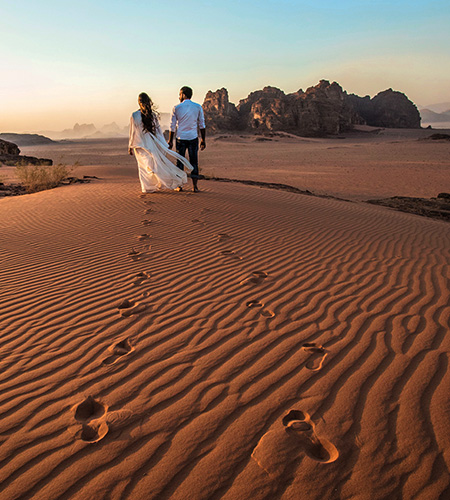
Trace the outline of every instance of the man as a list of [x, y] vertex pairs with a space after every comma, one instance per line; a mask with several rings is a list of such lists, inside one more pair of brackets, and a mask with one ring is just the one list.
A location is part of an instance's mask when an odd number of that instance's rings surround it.
[[[198, 180], [199, 176], [198, 165], [198, 151], [199, 147], [198, 128], [201, 134], [200, 149], [203, 151], [206, 147], [205, 121], [202, 106], [191, 101], [193, 90], [189, 87], [185, 86], [180, 89], [179, 96], [180, 103], [173, 108], [171, 116], [170, 129], [170, 134], [168, 143], [169, 149], [172, 149], [174, 136], [176, 130], [176, 149], [179, 154], [184, 157], [187, 149], [189, 156], [189, 162], [194, 168], [191, 174], [194, 192], [198, 192]], [[178, 159], [177, 167], [183, 170], [183, 164]]]

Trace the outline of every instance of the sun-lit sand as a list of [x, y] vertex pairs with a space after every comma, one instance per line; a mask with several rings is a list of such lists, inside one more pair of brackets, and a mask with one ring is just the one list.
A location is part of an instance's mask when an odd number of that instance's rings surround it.
[[[199, 159], [202, 172], [211, 176], [277, 182], [352, 201], [309, 196], [236, 183], [200, 181], [201, 193], [182, 192], [140, 195], [135, 159], [126, 154], [127, 140], [85, 141], [21, 149], [25, 153], [71, 164], [79, 160], [76, 175], [98, 175], [98, 180], [0, 201], [1, 255], [0, 416], [0, 499], [129, 499], [226, 500], [285, 499], [442, 499], [450, 497], [450, 374], [448, 368], [450, 310], [449, 223], [366, 204], [360, 200], [398, 195], [431, 197], [450, 190], [449, 142], [417, 141], [431, 131], [362, 132], [343, 139], [213, 137]], [[12, 179], [13, 168], [1, 167], [0, 175]]]

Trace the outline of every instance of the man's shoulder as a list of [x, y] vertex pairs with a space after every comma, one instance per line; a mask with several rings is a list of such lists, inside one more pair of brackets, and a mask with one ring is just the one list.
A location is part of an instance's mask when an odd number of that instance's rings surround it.
[[174, 109], [191, 108], [197, 108], [197, 109], [202, 107], [201, 105], [191, 100], [187, 99], [185, 99], [185, 100], [177, 105], [176, 105]]

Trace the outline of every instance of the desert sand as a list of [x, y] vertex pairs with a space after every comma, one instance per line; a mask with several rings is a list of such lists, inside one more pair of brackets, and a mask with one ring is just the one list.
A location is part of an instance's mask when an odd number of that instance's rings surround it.
[[[23, 149], [23, 153], [79, 164], [75, 174], [99, 176], [93, 182], [0, 200], [1, 253], [0, 418], [0, 500], [99, 499], [253, 499], [442, 499], [450, 497], [449, 248], [449, 223], [362, 203], [364, 199], [398, 195], [431, 197], [450, 189], [449, 143], [417, 141], [426, 131], [384, 131], [337, 139], [212, 137], [199, 161], [204, 174], [281, 183], [349, 200], [309, 196], [235, 183], [201, 181], [201, 193], [182, 192], [140, 195], [135, 160], [126, 154], [126, 140], [78, 141]], [[3, 178], [13, 177], [13, 169], [1, 168]]]

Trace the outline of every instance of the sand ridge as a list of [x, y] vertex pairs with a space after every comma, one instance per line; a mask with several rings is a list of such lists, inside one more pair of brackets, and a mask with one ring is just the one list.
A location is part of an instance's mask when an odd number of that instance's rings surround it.
[[0, 276], [2, 315], [0, 345], [0, 465], [1, 499], [113, 498], [206, 499], [440, 498], [449, 494], [448, 366], [450, 309], [449, 242], [448, 224], [373, 206], [236, 184], [202, 182], [203, 193], [166, 193], [139, 196], [135, 169], [127, 175], [1, 201], [2, 269]]

